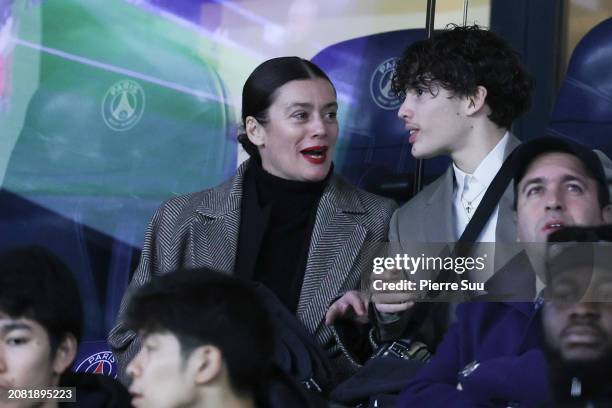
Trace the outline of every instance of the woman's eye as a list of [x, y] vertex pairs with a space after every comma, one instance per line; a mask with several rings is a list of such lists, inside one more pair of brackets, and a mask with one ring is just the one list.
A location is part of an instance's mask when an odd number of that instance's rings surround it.
[[422, 96], [424, 94], [424, 90], [420, 88], [416, 88], [415, 90], [415, 94], [418, 96]]
[[327, 118], [330, 119], [336, 119], [337, 117], [337, 112], [333, 111], [334, 112], [328, 112], [326, 115]]

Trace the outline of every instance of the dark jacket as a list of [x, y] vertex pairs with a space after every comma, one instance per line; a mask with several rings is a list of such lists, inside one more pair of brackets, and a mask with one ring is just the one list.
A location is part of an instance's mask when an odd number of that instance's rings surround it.
[[400, 396], [400, 407], [505, 407], [509, 406], [528, 407], [541, 405], [550, 399], [548, 387], [545, 356], [540, 347], [542, 337], [538, 303], [475, 302], [461, 304], [457, 309], [457, 320], [450, 328], [432, 359], [417, 375]]

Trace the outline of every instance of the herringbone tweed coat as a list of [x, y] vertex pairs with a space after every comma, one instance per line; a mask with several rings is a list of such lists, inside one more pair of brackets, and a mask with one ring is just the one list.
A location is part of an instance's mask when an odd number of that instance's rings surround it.
[[[232, 274], [234, 269], [240, 223], [243, 175], [249, 163], [245, 162], [239, 168], [235, 176], [220, 186], [203, 191], [171, 198], [157, 210], [146, 232], [140, 263], [124, 296], [116, 324], [109, 336], [109, 342], [118, 361], [121, 378], [125, 373], [125, 368], [140, 346], [135, 334], [124, 326], [124, 315], [131, 292], [150, 281], [152, 277], [173, 271], [179, 268], [193, 268], [204, 267]], [[337, 357], [340, 351], [335, 343], [332, 332], [324, 323], [324, 316], [330, 303], [345, 292], [359, 287], [361, 275], [367, 276], [372, 269], [367, 254], [367, 243], [386, 241], [390, 218], [397, 206], [393, 201], [359, 190], [334, 174], [325, 189], [319, 202], [309, 250], [308, 258], [296, 315], [306, 328], [329, 353], [332, 358]]]

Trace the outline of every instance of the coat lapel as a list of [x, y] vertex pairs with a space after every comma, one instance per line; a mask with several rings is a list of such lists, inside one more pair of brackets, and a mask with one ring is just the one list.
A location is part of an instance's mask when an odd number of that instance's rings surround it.
[[[495, 270], [499, 270], [504, 265], [517, 255], [520, 249], [520, 245], [510, 245], [517, 241], [516, 223], [514, 222], [513, 205], [514, 194], [512, 181], [500, 199], [499, 206], [499, 210], [496, 228], [496, 243], [500, 243], [501, 247], [496, 248], [495, 259]], [[504, 155], [505, 159], [520, 143], [520, 140], [511, 134]]]
[[[298, 317], [306, 326], [311, 333], [315, 332], [325, 315], [327, 308], [343, 287], [350, 286], [357, 287], [360, 276], [349, 276], [357, 257], [366, 239], [367, 230], [355, 220], [354, 215], [366, 212], [358, 197], [352, 189], [346, 188], [343, 181], [334, 175], [330, 181], [320, 200], [309, 249], [309, 254], [297, 311]], [[348, 278], [356, 280], [349, 285], [345, 285]]]
[[227, 182], [220, 186], [211, 190], [196, 208], [193, 218], [190, 223], [188, 241], [191, 265], [195, 267], [207, 266], [211, 269], [233, 274], [237, 249], [237, 244], [240, 227], [240, 209], [242, 193], [243, 177], [248, 165], [248, 159], [239, 167], [235, 176]]
[[[516, 226], [513, 217], [513, 198], [514, 194], [513, 189], [513, 183], [511, 182], [500, 199], [498, 220], [496, 228], [496, 242], [515, 242], [517, 237], [516, 234]], [[504, 153], [504, 158], [507, 158], [510, 153], [521, 143], [515, 136], [511, 135]]]
[[455, 224], [452, 206], [453, 198], [454, 175], [452, 166], [449, 166], [440, 182], [432, 195], [428, 199], [424, 210], [423, 219], [419, 221], [423, 229], [424, 242], [453, 242], [457, 240], [455, 232]]

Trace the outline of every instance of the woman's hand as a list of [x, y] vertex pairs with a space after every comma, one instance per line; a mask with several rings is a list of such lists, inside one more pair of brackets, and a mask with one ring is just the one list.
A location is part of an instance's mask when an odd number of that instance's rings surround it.
[[356, 290], [352, 290], [347, 292], [330, 306], [325, 317], [325, 324], [329, 326], [337, 319], [350, 319], [359, 324], [364, 324], [369, 321], [367, 312], [368, 308], [368, 301], [362, 293]]

